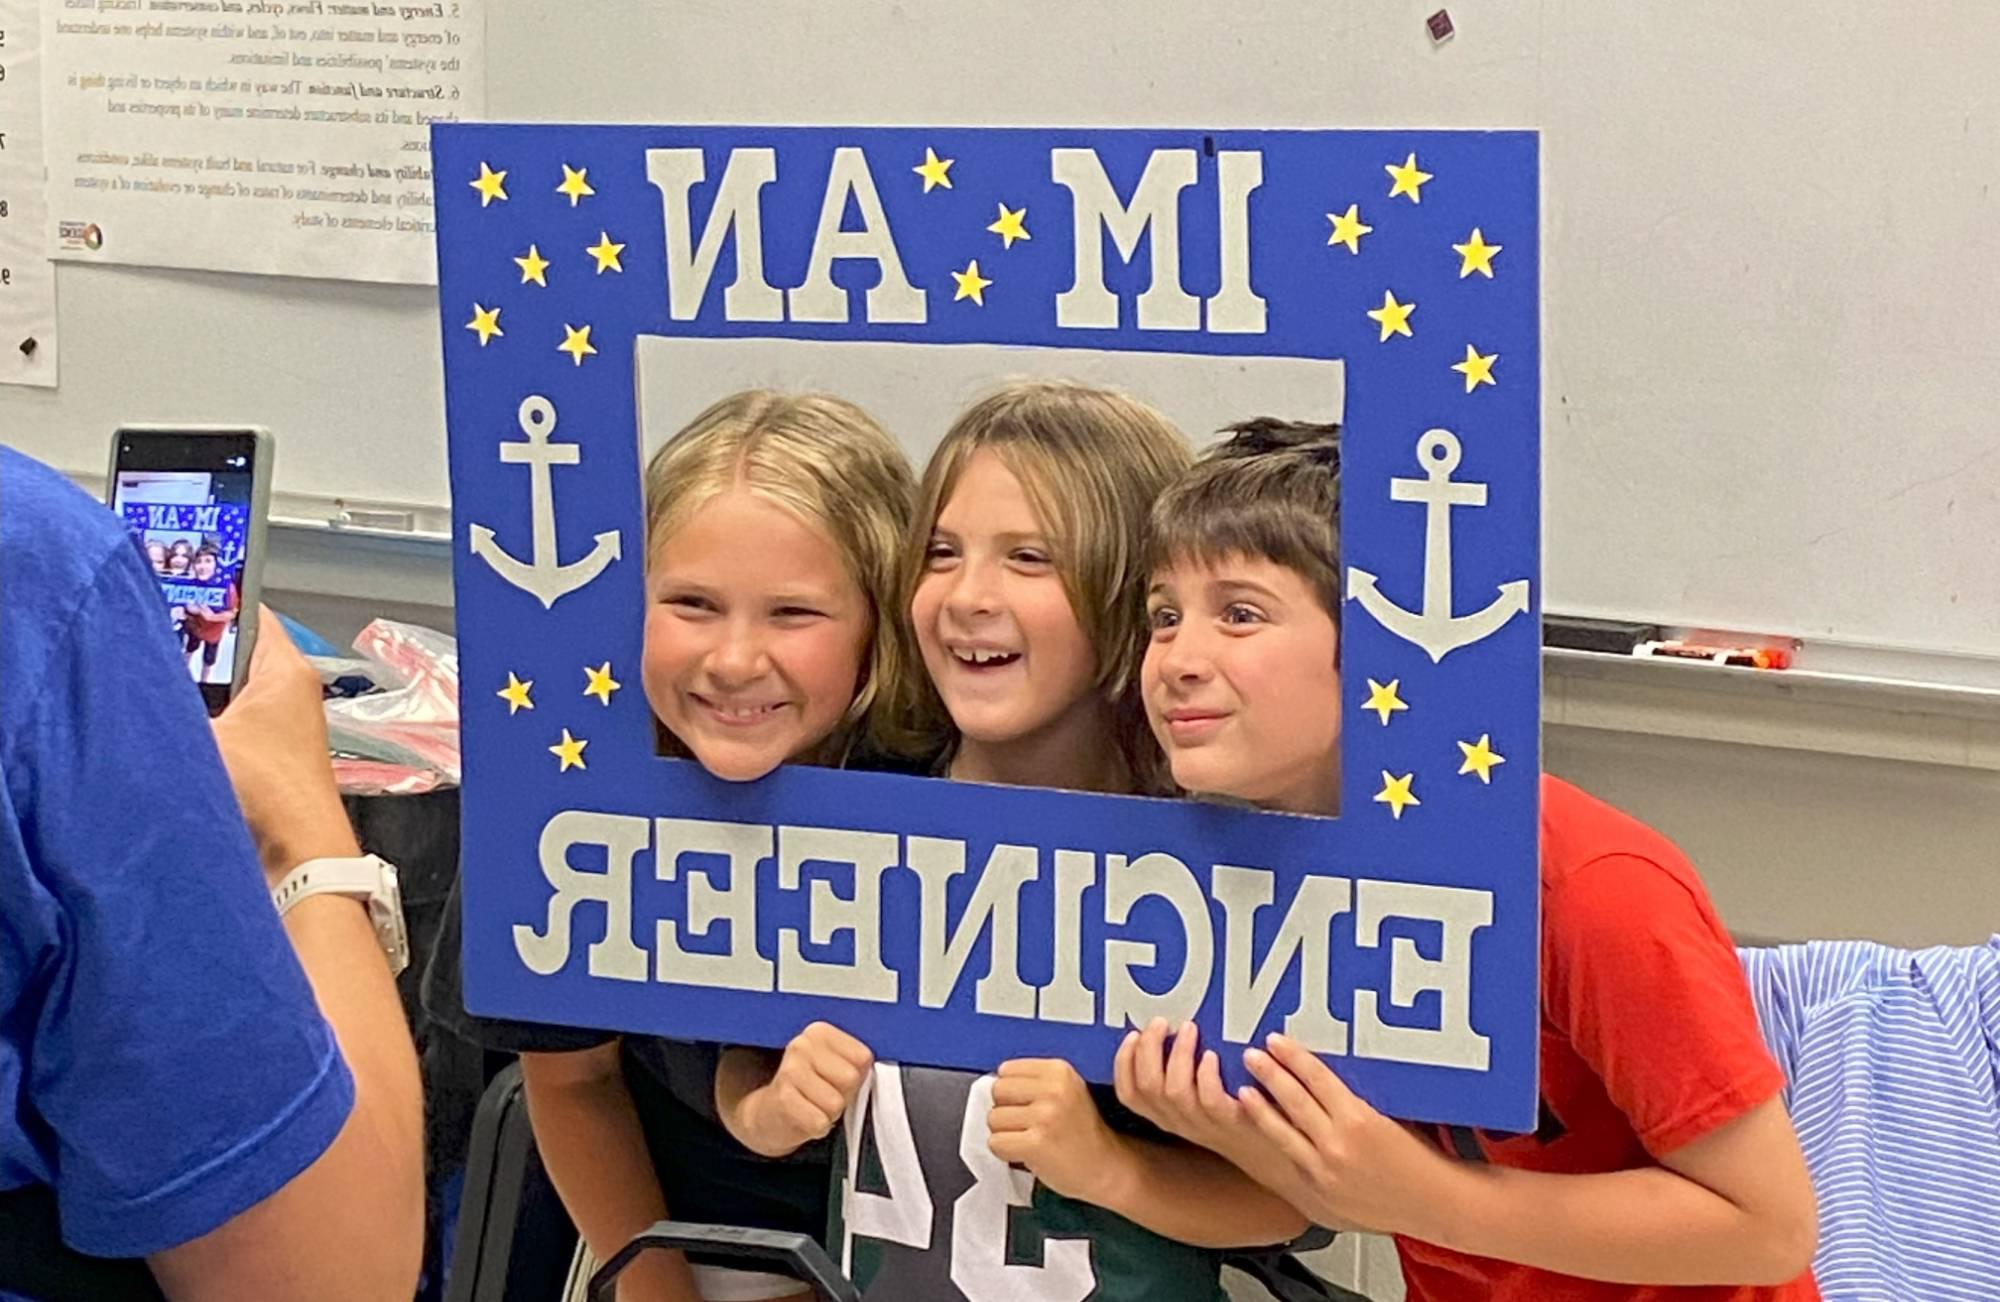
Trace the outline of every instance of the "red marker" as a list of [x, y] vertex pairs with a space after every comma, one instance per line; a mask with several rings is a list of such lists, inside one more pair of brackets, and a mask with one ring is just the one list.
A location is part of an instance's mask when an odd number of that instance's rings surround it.
[[1760, 648], [1730, 647], [1675, 641], [1648, 641], [1637, 644], [1633, 649], [1633, 655], [1690, 660], [1728, 666], [1762, 669], [1785, 669], [1791, 666], [1795, 652], [1787, 648]]

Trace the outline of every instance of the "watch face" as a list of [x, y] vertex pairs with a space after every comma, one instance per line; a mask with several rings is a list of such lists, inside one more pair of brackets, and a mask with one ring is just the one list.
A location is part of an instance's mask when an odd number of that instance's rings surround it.
[[379, 871], [378, 888], [369, 901], [369, 912], [379, 941], [391, 967], [392, 975], [399, 975], [409, 966], [410, 956], [402, 904], [398, 871], [394, 865], [378, 857], [375, 861]]

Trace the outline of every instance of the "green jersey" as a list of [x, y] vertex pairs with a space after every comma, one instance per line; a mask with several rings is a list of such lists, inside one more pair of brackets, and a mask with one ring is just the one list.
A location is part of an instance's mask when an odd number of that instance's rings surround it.
[[960, 1071], [878, 1064], [850, 1107], [835, 1145], [829, 1245], [864, 1297], [885, 1302], [1219, 1302], [1221, 1254], [1162, 1237], [1108, 1210], [1054, 1194], [1027, 1172], [992, 1156], [988, 1144], [993, 1078]]

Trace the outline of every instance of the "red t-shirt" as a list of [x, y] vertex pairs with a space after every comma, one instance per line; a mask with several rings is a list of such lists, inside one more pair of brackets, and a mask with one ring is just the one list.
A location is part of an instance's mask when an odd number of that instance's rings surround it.
[[[1761, 1039], [1748, 986], [1734, 947], [1691, 863], [1666, 837], [1557, 778], [1542, 778], [1542, 1020], [1540, 1042], [1541, 1125], [1535, 1135], [1440, 1134], [1451, 1148], [1476, 1143], [1485, 1160], [1513, 1168], [1580, 1174], [1642, 1168], [1776, 1096], [1785, 1080]], [[1398, 1238], [1410, 1302], [1759, 1302], [1813, 1302], [1820, 1297], [1810, 1272], [1783, 1287], [1637, 1286], [1589, 1281]]]
[[197, 611], [189, 611], [196, 636], [202, 643], [219, 644], [230, 623], [228, 616], [236, 612], [240, 604], [239, 590], [234, 582], [228, 585], [224, 604], [205, 615]]

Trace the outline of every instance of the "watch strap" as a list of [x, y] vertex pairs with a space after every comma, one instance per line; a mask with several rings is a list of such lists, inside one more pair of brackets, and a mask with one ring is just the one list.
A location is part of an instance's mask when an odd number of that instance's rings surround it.
[[367, 901], [377, 892], [385, 864], [377, 855], [310, 859], [291, 870], [272, 892], [272, 901], [281, 916], [302, 900], [321, 893], [335, 893]]

